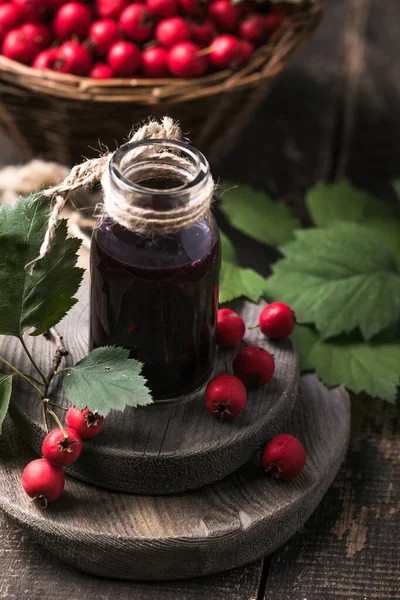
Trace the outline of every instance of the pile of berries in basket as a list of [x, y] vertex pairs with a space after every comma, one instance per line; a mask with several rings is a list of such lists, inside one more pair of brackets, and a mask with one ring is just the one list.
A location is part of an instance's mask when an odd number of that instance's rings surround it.
[[100, 79], [140, 76], [145, 78], [198, 77], [222, 69], [235, 69], [248, 62], [257, 48], [263, 45], [282, 26], [287, 15], [298, 9], [300, 5], [287, 2], [217, 0], [98, 0], [91, 1], [45, 0], [0, 0], [0, 42], [4, 56], [41, 70], [50, 69], [58, 72]]

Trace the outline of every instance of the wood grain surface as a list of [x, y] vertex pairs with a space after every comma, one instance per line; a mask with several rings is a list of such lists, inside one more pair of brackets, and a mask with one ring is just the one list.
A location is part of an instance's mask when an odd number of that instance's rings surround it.
[[289, 422], [283, 429], [299, 438], [304, 445], [307, 456], [306, 467], [298, 477], [288, 482], [277, 481], [264, 474], [257, 457], [234, 474], [210, 486], [176, 495], [154, 497], [116, 493], [89, 486], [69, 478], [63, 496], [45, 511], [30, 502], [20, 486], [21, 470], [33, 455], [9, 419], [3, 428], [4, 434], [0, 441], [0, 508], [31, 535], [57, 556], [80, 569], [92, 574], [123, 579], [150, 580], [165, 580], [200, 576], [229, 569], [249, 563], [273, 551], [297, 531], [314, 510], [334, 478], [346, 451], [350, 428], [349, 395], [341, 388], [329, 391], [312, 375], [303, 379], [301, 391]]
[[[103, 432], [95, 439], [86, 444], [82, 457], [67, 471], [72, 475], [87, 482], [112, 489], [136, 493], [161, 494], [184, 491], [219, 480], [233, 472], [253, 456], [265, 442], [278, 433], [290, 414], [297, 396], [298, 384], [298, 369], [297, 358], [290, 340], [269, 341], [256, 329], [247, 332], [246, 343], [261, 345], [275, 355], [276, 371], [268, 385], [249, 389], [247, 409], [231, 422], [221, 422], [208, 413], [204, 405], [204, 387], [192, 395], [169, 401], [159, 401], [148, 407], [140, 409], [126, 409], [123, 413], [114, 411], [107, 417]], [[11, 409], [11, 415], [26, 440], [39, 454], [45, 431], [40, 403], [34, 390], [24, 383], [15, 389]], [[85, 280], [80, 293], [80, 300], [59, 327], [64, 336], [65, 345], [70, 352], [69, 364], [73, 364], [87, 352], [89, 314], [88, 299], [88, 281]], [[27, 336], [26, 340], [38, 362], [47, 373], [56, 347], [42, 336], [34, 338]], [[13, 363], [24, 371], [31, 370], [19, 341], [4, 336], [0, 341], [0, 353], [5, 357], [12, 357]], [[261, 307], [245, 301], [238, 309], [248, 324], [257, 323]], [[233, 351], [220, 351], [214, 374], [231, 370]], [[61, 397], [60, 390], [55, 390], [51, 398]]]

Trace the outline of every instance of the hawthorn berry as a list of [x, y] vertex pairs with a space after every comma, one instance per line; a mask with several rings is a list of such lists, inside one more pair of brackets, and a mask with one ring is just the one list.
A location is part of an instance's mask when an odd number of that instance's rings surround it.
[[118, 19], [121, 12], [130, 2], [130, 0], [96, 0], [96, 12], [100, 18], [107, 18]]
[[255, 15], [250, 15], [243, 20], [239, 27], [239, 35], [242, 39], [255, 44], [259, 44], [263, 42], [266, 36], [266, 28], [265, 19], [262, 15], [254, 14]]
[[30, 37], [28, 37], [19, 29], [15, 29], [8, 32], [3, 40], [2, 49], [2, 54], [8, 58], [27, 64], [30, 64], [36, 57], [40, 51], [39, 45]]
[[66, 414], [66, 421], [67, 425], [76, 431], [83, 440], [91, 439], [98, 435], [103, 428], [104, 422], [104, 417], [96, 413], [91, 411], [87, 408], [81, 410], [76, 407], [71, 407]]
[[52, 40], [52, 35], [50, 29], [46, 26], [42, 24], [38, 24], [26, 23], [20, 27], [20, 31], [27, 37], [25, 38], [31, 38], [38, 46], [40, 50], [43, 50], [49, 46]]
[[287, 304], [280, 302], [274, 302], [265, 307], [262, 311], [259, 317], [259, 323], [262, 333], [270, 338], [275, 339], [283, 338], [288, 336], [293, 332], [295, 325], [295, 316], [293, 311]]
[[72, 40], [63, 43], [56, 51], [56, 56], [53, 69], [62, 73], [67, 73], [77, 75], [86, 75], [91, 67], [92, 60], [90, 52], [82, 45], [78, 42]]
[[241, 47], [238, 38], [229, 34], [225, 34], [216, 37], [212, 42], [209, 55], [211, 63], [218, 68], [234, 68], [242, 61], [241, 52]]
[[283, 20], [283, 16], [281, 14], [277, 13], [270, 13], [264, 17], [264, 21], [265, 29], [267, 36], [270, 37], [280, 26]]
[[17, 28], [21, 24], [22, 20], [21, 16], [20, 11], [16, 5], [11, 3], [0, 5], [0, 25], [2, 29], [3, 36], [10, 31]]
[[180, 0], [180, 2], [183, 12], [188, 15], [195, 17], [202, 17], [206, 14], [209, 3], [209, 0]]
[[82, 449], [82, 440], [76, 431], [71, 428], [67, 427], [63, 430], [60, 428], [55, 429], [48, 434], [45, 438], [42, 445], [42, 456], [49, 461], [52, 465], [60, 467], [69, 465], [75, 462], [80, 456]]
[[45, 508], [49, 502], [56, 500], [62, 494], [65, 483], [65, 476], [62, 469], [51, 464], [45, 459], [37, 459], [29, 463], [25, 468], [22, 475], [22, 486], [27, 495], [40, 501], [41, 505]]
[[137, 42], [143, 42], [149, 40], [153, 32], [154, 24], [154, 18], [152, 12], [145, 6], [138, 4], [130, 4], [120, 13], [119, 22], [120, 26], [124, 34], [131, 40]]
[[174, 45], [169, 51], [167, 60], [169, 71], [175, 76], [188, 78], [197, 77], [206, 74], [208, 62], [206, 56], [199, 56], [200, 47], [190, 42], [181, 42]]
[[265, 447], [262, 453], [261, 461], [264, 469], [277, 479], [287, 480], [297, 476], [303, 469], [305, 465], [306, 459], [304, 448], [298, 439], [288, 434], [282, 434], [273, 438]]
[[101, 56], [105, 56], [112, 45], [116, 42], [121, 39], [120, 30], [118, 24], [113, 20], [108, 18], [96, 21], [89, 27], [88, 37], [90, 44], [93, 46], [96, 53]]
[[273, 356], [263, 348], [256, 346], [247, 346], [240, 351], [236, 356], [233, 362], [233, 370], [235, 374], [245, 385], [252, 386], [259, 386], [268, 383], [273, 376], [275, 368], [275, 362]]
[[209, 412], [221, 420], [234, 417], [243, 411], [246, 405], [247, 399], [247, 394], [246, 389], [242, 382], [235, 376], [228, 374], [222, 374], [211, 379], [206, 388], [205, 392], [206, 406]]
[[162, 46], [169, 48], [180, 42], [188, 41], [190, 38], [190, 30], [188, 25], [182, 17], [171, 17], [173, 18], [166, 19], [160, 22], [156, 27], [155, 36]]
[[149, 10], [151, 11], [160, 18], [168, 18], [174, 16], [178, 11], [178, 0], [147, 0], [146, 4]]
[[243, 338], [246, 328], [244, 321], [237, 313], [230, 309], [224, 308], [218, 310], [216, 332], [216, 341], [219, 346], [223, 348], [235, 348]]
[[64, 4], [65, 4], [70, 0], [47, 0], [47, 6], [50, 12], [54, 13]]
[[112, 71], [110, 67], [105, 63], [98, 62], [94, 64], [89, 73], [89, 77], [96, 79], [108, 79], [112, 78]]
[[54, 65], [56, 58], [56, 49], [48, 49], [39, 53], [33, 62], [32, 66], [33, 68], [43, 70], [48, 69], [52, 69]]
[[[147, 77], [154, 78], [163, 78], [168, 76], [168, 71], [167, 60], [168, 54], [165, 48], [155, 46], [144, 50], [142, 54], [142, 68], [143, 72]], [[133, 333], [132, 327], [127, 329], [129, 333]]]
[[74, 36], [78, 37], [80, 39], [84, 39], [91, 23], [91, 12], [87, 5], [80, 2], [69, 2], [60, 7], [55, 16], [53, 22], [53, 30], [56, 37], [60, 40], [67, 40]]
[[236, 6], [229, 1], [231, 0], [217, 0], [212, 3], [209, 9], [209, 17], [216, 25], [221, 32], [233, 32], [237, 29], [239, 22], [239, 15]]
[[254, 45], [249, 42], [245, 40], [240, 40], [240, 55], [241, 59], [240, 62], [244, 64], [248, 62], [251, 58], [255, 50]]
[[107, 54], [107, 61], [112, 70], [113, 76], [127, 77], [133, 75], [139, 69], [141, 62], [141, 53], [138, 47], [133, 42], [119, 41], [113, 44]]
[[201, 46], [208, 46], [214, 37], [215, 35], [215, 27], [212, 21], [207, 20], [201, 23], [194, 22], [190, 24], [190, 30], [193, 41]]
[[39, 23], [44, 21], [46, 17], [46, 3], [42, 0], [13, 0], [11, 4], [15, 5], [19, 13], [22, 22], [29, 23]]

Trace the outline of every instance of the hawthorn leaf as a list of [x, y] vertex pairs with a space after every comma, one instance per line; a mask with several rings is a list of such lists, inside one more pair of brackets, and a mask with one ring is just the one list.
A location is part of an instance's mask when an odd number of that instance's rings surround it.
[[237, 264], [237, 258], [236, 251], [230, 239], [220, 230], [220, 234], [222, 253], [222, 260], [230, 263]]
[[142, 363], [134, 359], [129, 359], [129, 351], [119, 347], [108, 346], [95, 349], [78, 362], [75, 366], [68, 368], [63, 383], [64, 390], [71, 403], [81, 409], [88, 407], [91, 411], [96, 411], [105, 417], [112, 409], [122, 411], [128, 406], [133, 407], [146, 406], [152, 403], [152, 398], [149, 390], [146, 385], [146, 379], [141, 375]]
[[312, 349], [310, 359], [318, 375], [324, 383], [331, 387], [343, 384], [350, 390], [357, 394], [363, 391], [374, 397], [379, 397], [391, 403], [395, 402], [400, 381], [400, 340], [392, 339], [393, 340], [378, 339], [368, 342], [362, 340], [359, 336], [354, 335], [349, 338], [344, 336], [328, 341], [318, 340]]
[[2, 205], [0, 209], [0, 334], [11, 335], [20, 337], [28, 329], [33, 328], [31, 335], [39, 335], [59, 322], [76, 302], [74, 295], [77, 291], [83, 275], [83, 269], [76, 268], [77, 254], [81, 241], [77, 239], [67, 239], [67, 222], [63, 219], [58, 223], [50, 252], [36, 264], [32, 276], [24, 266], [38, 256], [44, 238], [50, 213], [49, 200], [42, 195], [37, 194], [26, 198], [20, 198], [14, 206]]
[[250, 237], [268, 245], [275, 247], [285, 243], [293, 238], [293, 230], [299, 226], [298, 220], [292, 217], [288, 208], [282, 203], [273, 202], [267, 194], [256, 191], [249, 186], [225, 183], [221, 185], [226, 188], [220, 198], [219, 207], [232, 225]]
[[2, 425], [8, 411], [9, 404], [11, 396], [12, 388], [12, 380], [13, 374], [0, 372], [0, 432], [1, 434]]
[[296, 325], [291, 337], [296, 349], [300, 364], [300, 371], [303, 372], [315, 370], [315, 365], [312, 359], [312, 353], [315, 344], [318, 339], [318, 333], [313, 328], [306, 326]]
[[219, 293], [219, 301], [222, 304], [241, 297], [245, 297], [254, 302], [257, 303], [263, 293], [265, 285], [265, 279], [254, 270], [247, 268], [242, 268], [232, 263], [222, 260]]
[[266, 293], [268, 297], [288, 303], [294, 309], [298, 321], [305, 324], [313, 323], [320, 332], [322, 338], [327, 338], [359, 328], [364, 338], [368, 339], [397, 322], [400, 312], [400, 273], [395, 258], [388, 248], [377, 239], [373, 232], [360, 225], [353, 223], [339, 222], [326, 229], [318, 228], [296, 231], [296, 240], [280, 248], [285, 257], [273, 266], [273, 275], [266, 280]]

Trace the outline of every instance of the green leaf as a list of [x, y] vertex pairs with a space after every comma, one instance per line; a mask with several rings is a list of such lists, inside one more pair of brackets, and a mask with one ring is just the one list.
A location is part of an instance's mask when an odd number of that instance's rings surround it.
[[228, 237], [220, 230], [220, 235], [222, 251], [222, 260], [228, 262], [235, 264], [237, 263], [236, 251], [232, 243]]
[[49, 200], [40, 195], [19, 200], [13, 208], [6, 205], [0, 206], [0, 334], [19, 336], [29, 328], [34, 328], [32, 335], [39, 335], [59, 322], [76, 302], [74, 296], [81, 281], [83, 270], [76, 267], [77, 255], [81, 242], [76, 239], [67, 239], [67, 223], [64, 219], [58, 224], [50, 253], [36, 264], [32, 276], [25, 268], [26, 264], [38, 256], [40, 247], [43, 241], [49, 216]]
[[254, 302], [257, 302], [262, 294], [265, 286], [265, 279], [254, 270], [246, 268], [241, 268], [234, 264], [226, 261], [222, 261], [219, 294], [219, 300], [222, 304], [241, 297], [245, 297]]
[[318, 184], [308, 192], [306, 199], [308, 209], [314, 222], [317, 226], [326, 227], [333, 225], [336, 221], [347, 221], [358, 222], [369, 228], [381, 241], [389, 247], [400, 262], [400, 206], [380, 201], [366, 191], [357, 188], [347, 181], [341, 181], [333, 184]]
[[315, 370], [315, 365], [312, 359], [312, 352], [315, 344], [318, 339], [318, 334], [313, 328], [305, 326], [296, 325], [291, 337], [296, 349], [299, 359], [301, 372], [310, 371]]
[[129, 350], [117, 347], [102, 347], [92, 351], [69, 370], [63, 382], [64, 390], [69, 400], [80, 409], [87, 407], [91, 410], [105, 416], [113, 409], [121, 411], [127, 406], [145, 406], [153, 402], [149, 390], [146, 386], [146, 380], [141, 374], [142, 364], [136, 360], [129, 358]]
[[394, 258], [388, 248], [381, 243], [371, 231], [355, 223], [339, 222], [327, 229], [317, 228], [296, 232], [296, 240], [288, 244], [280, 250], [287, 256], [273, 266], [273, 274], [266, 282], [266, 292], [269, 297], [288, 303], [294, 309], [298, 321], [302, 323], [314, 323], [324, 339], [345, 332], [349, 332], [358, 327], [364, 338], [368, 339], [397, 321], [400, 311], [400, 274]]
[[339, 338], [328, 342], [320, 341], [316, 342], [311, 353], [311, 360], [319, 377], [329, 386], [335, 386], [342, 384], [355, 393], [366, 392], [374, 397], [379, 397], [388, 401], [394, 403], [397, 395], [397, 387], [400, 382], [399, 366], [400, 362], [400, 340], [385, 340], [370, 342], [366, 342], [354, 336], [350, 338]]
[[300, 225], [297, 220], [292, 217], [287, 207], [283, 204], [274, 202], [265, 194], [254, 190], [248, 186], [223, 183], [227, 189], [221, 194], [219, 207], [232, 225], [249, 236], [263, 243], [274, 247], [285, 243], [293, 238], [293, 230]]
[[13, 375], [8, 373], [4, 373], [0, 372], [0, 432], [1, 434], [2, 425], [8, 410], [12, 389], [12, 379]]

